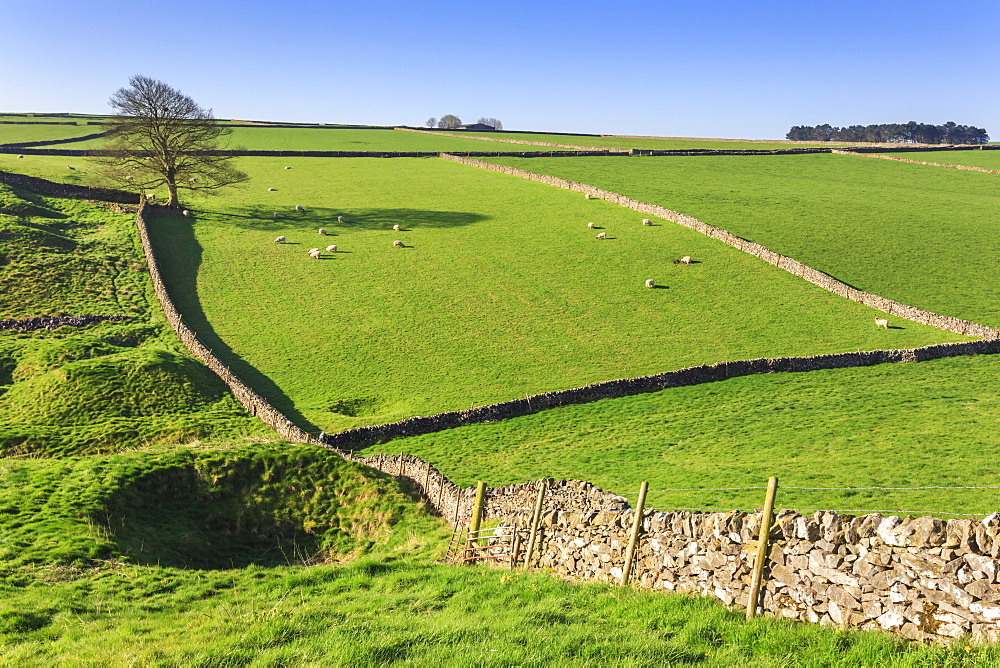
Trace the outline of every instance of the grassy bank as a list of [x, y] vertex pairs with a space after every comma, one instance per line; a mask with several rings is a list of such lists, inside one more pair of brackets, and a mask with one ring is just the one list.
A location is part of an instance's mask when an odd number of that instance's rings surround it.
[[800, 156], [721, 157], [637, 157], [613, 159], [575, 158], [550, 159], [497, 158], [490, 161], [586, 183], [688, 214], [799, 260], [860, 289], [935, 312], [1000, 326], [1000, 306], [989, 287], [997, 272], [995, 259], [1000, 255], [1000, 230], [994, 212], [1000, 204], [995, 175], [935, 168], [874, 159], [825, 154]]

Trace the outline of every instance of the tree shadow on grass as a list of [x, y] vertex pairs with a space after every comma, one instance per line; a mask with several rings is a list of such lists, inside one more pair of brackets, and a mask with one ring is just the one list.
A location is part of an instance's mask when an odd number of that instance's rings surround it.
[[[268, 208], [258, 206], [224, 211], [205, 209], [200, 212], [230, 222], [237, 228], [262, 231], [286, 230], [290, 227], [313, 231], [318, 228], [343, 231], [380, 230], [392, 231], [393, 225], [400, 225], [400, 232], [408, 232], [420, 228], [445, 228], [465, 226], [488, 220], [490, 216], [477, 213], [457, 211], [436, 211], [404, 208], [388, 209], [365, 209], [349, 208], [341, 209], [305, 207], [305, 211], [296, 211], [294, 207]], [[337, 221], [340, 216], [344, 218], [343, 222]]]
[[148, 226], [152, 244], [155, 250], [164, 284], [176, 308], [181, 314], [186, 325], [193, 330], [200, 341], [239, 378], [300, 428], [310, 432], [318, 432], [319, 428], [308, 420], [295, 408], [294, 403], [273, 381], [238, 355], [215, 330], [204, 311], [197, 288], [197, 276], [202, 260], [202, 248], [195, 237], [190, 220], [177, 213], [168, 213], [151, 219]]

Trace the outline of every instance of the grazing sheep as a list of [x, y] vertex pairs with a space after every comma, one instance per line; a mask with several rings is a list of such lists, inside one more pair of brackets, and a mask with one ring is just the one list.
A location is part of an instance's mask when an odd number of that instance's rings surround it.
[[192, 177], [187, 180], [191, 183], [197, 182], [196, 181], [196, 177]]
[[395, 224], [392, 228], [393, 231], [400, 231], [400, 229], [401, 229], [399, 224]]
[[393, 247], [405, 247], [404, 243], [403, 242], [399, 240], [395, 240], [394, 242], [393, 240]]
[[585, 199], [591, 199], [591, 195], [588, 193], [586, 194], [585, 195]]
[[646, 226], [650, 226], [652, 225], [652, 221], [649, 219], [643, 219], [642, 221], [642, 225]]
[[296, 205], [295, 208], [295, 210], [300, 212], [304, 211], [304, 208], [302, 206], [298, 205]]
[[887, 329], [888, 329], [888, 321], [887, 319], [877, 318], [876, 316], [875, 321], [877, 327], [881, 327]]
[[319, 228], [318, 233], [321, 235], [326, 235], [327, 233], [325, 229], [323, 228]]
[[326, 247], [326, 251], [328, 252], [335, 253], [337, 252], [338, 246], [336, 245], [330, 245]]
[[286, 237], [282, 235], [275, 238], [274, 243], [283, 243], [286, 241]]
[[75, 170], [75, 168], [71, 166], [67, 166], [67, 169], [71, 170]]
[[18, 158], [22, 158], [25, 156], [22, 154], [20, 154], [16, 157]]
[[313, 250], [308, 253], [309, 256], [315, 259], [320, 259], [321, 257], [321, 252], [317, 249]]
[[276, 191], [277, 189], [272, 187], [268, 189], [269, 193], [271, 191]]
[[278, 217], [278, 212], [273, 212], [273, 216], [276, 220]]
[[681, 258], [673, 261], [676, 264], [691, 264], [693, 261], [691, 257], [689, 256], [685, 256]]
[[283, 168], [287, 170], [292, 168], [290, 167], [292, 166], [286, 166]]
[[655, 282], [653, 279], [649, 279], [645, 281], [645, 285], [647, 288], [651, 288], [655, 287]]
[[607, 232], [601, 232], [596, 235], [596, 239], [605, 239], [607, 238], [606, 233]]
[[319, 252], [319, 249], [317, 248], [311, 248], [308, 252], [308, 253]]
[[337, 219], [338, 222], [343, 223], [344, 221], [344, 216], [340, 215]]
[[588, 222], [587, 227], [590, 229], [594, 229], [595, 227], [595, 223], [591, 222]]
[[182, 211], [182, 215], [185, 217], [190, 217], [190, 211], [186, 209]]

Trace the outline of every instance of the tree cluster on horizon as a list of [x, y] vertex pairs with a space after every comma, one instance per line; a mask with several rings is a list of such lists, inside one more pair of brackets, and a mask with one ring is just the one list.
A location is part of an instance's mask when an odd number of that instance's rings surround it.
[[854, 125], [846, 127], [835, 127], [828, 124], [813, 126], [793, 126], [786, 135], [787, 140], [889, 143], [962, 144], [986, 144], [989, 140], [989, 135], [985, 129], [967, 125], [960, 125], [950, 121], [942, 125], [923, 124], [911, 121], [904, 124], [892, 124]]

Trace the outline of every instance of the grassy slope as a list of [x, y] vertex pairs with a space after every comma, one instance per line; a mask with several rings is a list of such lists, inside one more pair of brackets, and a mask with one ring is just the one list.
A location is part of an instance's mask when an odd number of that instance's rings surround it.
[[676, 139], [668, 138], [613, 136], [562, 135], [539, 133], [519, 133], [461, 132], [462, 135], [489, 137], [527, 141], [538, 141], [586, 146], [672, 150], [695, 149], [734, 150], [801, 148], [811, 146], [842, 146], [842, 144], [831, 144], [820, 142], [813, 144], [806, 144], [776, 141], [731, 141], [691, 138]]
[[902, 158], [921, 161], [973, 166], [994, 170], [1000, 170], [1000, 150], [992, 150], [935, 151], [927, 152], [910, 152], [898, 154], [892, 154]]
[[[30, 141], [43, 141], [78, 137], [103, 131], [99, 126], [73, 125], [40, 125], [0, 124], [0, 144], [29, 142]], [[76, 147], [75, 143], [68, 147]]]
[[792, 257], [863, 290], [943, 314], [1000, 326], [1000, 304], [985, 286], [999, 277], [996, 258], [1000, 256], [1000, 223], [994, 213], [1000, 204], [995, 175], [836, 155], [768, 157], [666, 157], [529, 159], [497, 158], [492, 161], [588, 183], [689, 214]]
[[[787, 486], [958, 486], [994, 484], [992, 472], [1000, 446], [1000, 389], [994, 381], [1000, 371], [1000, 355], [862, 368], [755, 376], [556, 409], [486, 425], [472, 425], [439, 433], [399, 439], [364, 451], [415, 454], [432, 462], [460, 484], [469, 485], [480, 479], [498, 485], [550, 477], [587, 480], [616, 493], [633, 494], [642, 480], [649, 480], [651, 489], [761, 486], [773, 474]], [[778, 507], [928, 511], [989, 514], [1000, 508], [1000, 490], [879, 492], [803, 491], [782, 490]], [[763, 490], [732, 492], [651, 492], [650, 503], [657, 507], [759, 508]]]
[[[672, 223], [645, 228], [636, 213], [551, 187], [435, 159], [355, 160], [301, 159], [283, 171], [287, 159], [245, 159], [241, 165], [255, 176], [251, 186], [213, 200], [192, 201], [196, 219], [166, 218], [153, 224], [155, 239], [180, 310], [216, 351], [226, 348], [275, 383], [311, 424], [328, 430], [514, 398], [532, 393], [722, 360], [920, 345], [959, 337], [909, 323], [904, 328], [878, 331], [871, 323], [872, 312]], [[305, 257], [308, 248], [336, 243], [342, 251], [319, 262]], [[585, 223], [595, 219], [611, 238], [600, 242]], [[687, 253], [704, 261], [681, 267], [670, 261]], [[652, 277], [664, 288], [649, 290], [642, 284]], [[409, 248], [392, 248], [393, 239], [403, 239]], [[315, 233], [321, 225], [332, 233], [324, 238]], [[280, 233], [292, 243], [273, 244]], [[272, 397], [283, 410], [283, 397]]]
[[0, 454], [66, 454], [117, 450], [145, 443], [191, 441], [206, 438], [269, 437], [272, 432], [247, 414], [212, 373], [190, 358], [152, 310], [157, 309], [135, 236], [133, 215], [115, 213], [74, 200], [43, 197], [0, 185], [0, 210], [19, 212], [22, 216], [0, 215], [0, 318], [22, 318], [40, 315], [81, 314], [128, 315], [131, 321], [36, 332], [0, 331]]

